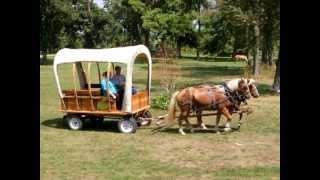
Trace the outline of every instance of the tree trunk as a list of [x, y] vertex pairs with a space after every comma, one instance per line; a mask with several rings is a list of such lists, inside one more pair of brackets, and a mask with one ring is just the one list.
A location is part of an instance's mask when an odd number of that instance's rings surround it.
[[255, 43], [254, 53], [253, 62], [253, 72], [254, 76], [258, 76], [260, 73], [260, 61], [259, 57], [260, 53], [260, 30], [258, 25], [255, 25], [254, 29]]
[[267, 53], [268, 55], [267, 48], [267, 41], [265, 37], [263, 38], [262, 49], [262, 54], [261, 61], [263, 64], [267, 64], [268, 63], [267, 58]]
[[144, 43], [146, 47], [150, 48], [150, 34], [148, 30], [146, 30], [144, 34]]
[[167, 61], [168, 56], [167, 55], [167, 50], [166, 39], [164, 38], [162, 38], [160, 44], [165, 61], [166, 59]]
[[276, 63], [276, 72], [274, 78], [273, 86], [272, 87], [273, 91], [278, 92], [276, 93], [280, 93], [280, 48], [279, 50], [278, 59]]
[[87, 0], [87, 15], [90, 19], [91, 15], [91, 6], [92, 0]]
[[265, 35], [262, 46], [262, 62], [263, 64], [267, 64], [271, 66], [272, 64], [273, 47], [272, 36], [271, 38], [270, 32], [267, 32], [263, 34]]
[[267, 61], [270, 66], [272, 66], [273, 62], [272, 63], [273, 51], [273, 45], [272, 40], [271, 38], [268, 44], [267, 51]]
[[262, 48], [263, 46], [262, 55], [262, 62], [263, 64], [267, 64], [271, 66], [273, 62], [272, 63], [273, 47], [273, 31], [274, 33], [273, 24], [274, 23], [272, 19], [273, 18], [269, 18], [263, 28], [263, 41]]
[[178, 58], [181, 58], [181, 39], [179, 38], [178, 37], [177, 42], [176, 55]]

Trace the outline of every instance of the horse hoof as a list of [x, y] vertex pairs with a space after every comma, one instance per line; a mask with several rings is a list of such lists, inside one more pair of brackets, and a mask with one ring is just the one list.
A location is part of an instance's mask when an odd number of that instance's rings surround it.
[[180, 134], [182, 135], [186, 135], [183, 130], [179, 130]]
[[227, 132], [231, 130], [231, 128], [224, 128], [224, 131]]

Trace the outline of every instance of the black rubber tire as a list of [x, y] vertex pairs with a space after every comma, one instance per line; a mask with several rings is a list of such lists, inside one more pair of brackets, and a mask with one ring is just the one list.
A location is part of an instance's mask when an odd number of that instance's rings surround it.
[[118, 123], [118, 128], [121, 133], [129, 134], [131, 133], [135, 133], [138, 126], [136, 120], [133, 118], [124, 118], [126, 119], [119, 120]]
[[83, 119], [82, 120], [79, 116], [71, 115], [70, 116], [66, 116], [65, 119], [67, 123], [69, 129], [74, 130], [80, 130], [82, 129], [84, 124]]

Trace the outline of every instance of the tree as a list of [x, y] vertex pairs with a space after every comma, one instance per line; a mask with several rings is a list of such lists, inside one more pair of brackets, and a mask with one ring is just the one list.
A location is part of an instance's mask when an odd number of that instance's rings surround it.
[[67, 8], [66, 3], [60, 0], [40, 0], [40, 49], [43, 55], [43, 58], [40, 63], [42, 64], [46, 64], [47, 62], [47, 53], [48, 53], [59, 47], [59, 36], [64, 26], [64, 21], [68, 16], [68, 11], [64, 10]]
[[[279, 7], [279, 2], [276, 0], [262, 0], [258, 1], [250, 0], [225, 0], [221, 2], [221, 6], [219, 10], [222, 15], [224, 23], [219, 24], [227, 24], [229, 25], [224, 27], [230, 27], [229, 31], [231, 32], [233, 39], [234, 51], [240, 47], [244, 45], [247, 47], [246, 51], [250, 53], [253, 57], [253, 72], [255, 76], [260, 75], [260, 69], [261, 57], [265, 61], [271, 61], [272, 55], [273, 46], [273, 42], [276, 41], [276, 37], [274, 37], [275, 32], [278, 32]], [[253, 43], [242, 43], [243, 39], [238, 35], [243, 33], [242, 37], [249, 38], [245, 41]]]
[[147, 3], [142, 1], [136, 0], [130, 0], [131, 5], [133, 6], [136, 11], [142, 14], [142, 18], [143, 22], [142, 27], [152, 34], [153, 38], [160, 41], [160, 46], [166, 59], [168, 57], [166, 51], [168, 42], [166, 41], [170, 38], [175, 39], [179, 47], [182, 43], [181, 39], [188, 33], [192, 30], [191, 22], [194, 17], [194, 13], [188, 11], [188, 5], [184, 1], [176, 0], [173, 1], [167, 0], [151, 3]]
[[275, 44], [276, 41], [279, 41], [280, 28], [279, 24], [280, 20], [280, 1], [278, 0], [271, 0], [269, 1], [265, 0], [264, 2], [263, 0], [264, 6], [264, 13], [265, 15], [264, 24], [262, 28], [263, 39], [262, 43], [262, 63], [272, 65], [273, 61], [272, 60], [273, 55], [273, 51]]
[[280, 91], [280, 58], [281, 54], [280, 53], [280, 48], [278, 54], [278, 59], [276, 63], [276, 72], [274, 78], [274, 80], [272, 88], [275, 92], [279, 93]]

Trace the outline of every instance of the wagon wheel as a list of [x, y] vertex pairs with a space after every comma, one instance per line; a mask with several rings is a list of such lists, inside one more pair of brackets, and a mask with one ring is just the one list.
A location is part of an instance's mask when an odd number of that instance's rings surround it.
[[65, 116], [64, 119], [68, 126], [71, 130], [81, 130], [83, 127], [84, 122], [83, 121], [79, 116], [73, 115], [67, 115], [69, 116]]
[[127, 134], [131, 133], [135, 133], [137, 128], [137, 123], [135, 119], [133, 118], [126, 118], [124, 119], [123, 119], [119, 121], [118, 122], [118, 128], [120, 132]]

